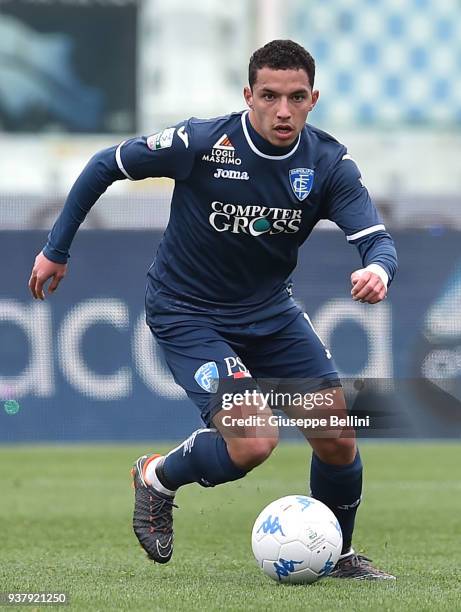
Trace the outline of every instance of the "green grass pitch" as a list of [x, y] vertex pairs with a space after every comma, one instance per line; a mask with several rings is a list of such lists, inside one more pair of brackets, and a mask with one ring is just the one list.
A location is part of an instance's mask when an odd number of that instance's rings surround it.
[[266, 578], [253, 560], [249, 538], [253, 521], [265, 504], [286, 494], [307, 492], [306, 481], [308, 450], [304, 444], [281, 444], [268, 462], [240, 481], [208, 490], [195, 485], [185, 487], [177, 497], [175, 554], [169, 565], [161, 566], [148, 561], [137, 543], [131, 529], [132, 495], [129, 472], [132, 461], [149, 448], [145, 446], [0, 446], [1, 491], [0, 496], [0, 591], [67, 591], [71, 610], [288, 610], [409, 611], [460, 610], [461, 520], [460, 446], [456, 444], [400, 443], [363, 443], [361, 448], [365, 466], [365, 499], [359, 511], [354, 544], [357, 550], [366, 552], [381, 567], [398, 575], [396, 583], [377, 583], [327, 579], [310, 586], [280, 585]]

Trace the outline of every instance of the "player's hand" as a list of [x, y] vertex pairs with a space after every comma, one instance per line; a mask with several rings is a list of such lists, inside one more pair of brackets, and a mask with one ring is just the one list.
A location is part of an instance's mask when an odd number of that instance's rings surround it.
[[56, 263], [49, 260], [43, 253], [39, 253], [36, 257], [29, 282], [29, 288], [34, 298], [36, 299], [45, 300], [44, 285], [51, 278], [52, 280], [48, 288], [48, 293], [53, 293], [57, 288], [60, 282], [65, 276], [67, 269], [67, 264]]
[[354, 271], [351, 275], [352, 288], [351, 293], [353, 300], [365, 303], [375, 304], [381, 301], [386, 297], [387, 289], [379, 275], [369, 270], [363, 269]]

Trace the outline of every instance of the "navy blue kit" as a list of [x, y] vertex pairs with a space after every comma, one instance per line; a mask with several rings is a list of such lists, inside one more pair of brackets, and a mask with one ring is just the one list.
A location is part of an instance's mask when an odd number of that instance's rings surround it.
[[66, 263], [73, 237], [91, 207], [111, 183], [121, 179], [139, 180], [151, 177], [169, 177], [175, 180], [170, 219], [154, 261], [148, 272], [146, 299], [147, 322], [163, 351], [174, 378], [199, 408], [207, 426], [220, 406], [215, 400], [217, 380], [235, 380], [251, 389], [262, 378], [318, 380], [318, 388], [340, 385], [332, 356], [292, 297], [291, 275], [297, 263], [298, 250], [320, 219], [329, 219], [339, 226], [349, 242], [357, 247], [364, 267], [377, 264], [391, 283], [397, 264], [394, 245], [362, 182], [359, 169], [345, 147], [328, 134], [308, 124], [290, 147], [275, 147], [262, 138], [252, 127], [246, 111], [208, 120], [191, 119], [147, 137], [134, 138], [98, 153], [92, 158], [70, 191], [64, 208], [50, 234], [43, 253], [53, 262]]

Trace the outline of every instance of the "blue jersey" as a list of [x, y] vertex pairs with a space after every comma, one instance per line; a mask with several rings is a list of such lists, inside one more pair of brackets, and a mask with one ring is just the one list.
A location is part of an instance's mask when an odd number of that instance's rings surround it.
[[379, 264], [391, 281], [397, 265], [394, 246], [361, 180], [360, 172], [344, 146], [322, 130], [306, 125], [295, 142], [287, 148], [273, 147], [252, 128], [247, 111], [209, 120], [190, 119], [151, 136], [131, 139], [95, 155], [72, 188], [63, 211], [50, 234], [44, 253], [51, 260], [65, 263], [73, 235], [95, 201], [113, 181], [125, 178], [136, 180], [152, 177], [169, 177], [175, 180], [170, 219], [153, 264], [148, 273], [147, 311], [149, 316], [170, 315], [184, 319], [197, 315], [225, 321], [230, 315], [242, 322], [265, 319], [295, 307], [288, 290], [291, 274], [297, 263], [298, 250], [320, 219], [331, 219], [344, 231], [348, 241], [358, 247], [364, 265]]

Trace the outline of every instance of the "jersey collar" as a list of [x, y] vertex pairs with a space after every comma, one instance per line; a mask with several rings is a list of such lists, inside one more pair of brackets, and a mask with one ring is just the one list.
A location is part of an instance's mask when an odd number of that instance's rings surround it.
[[[241, 119], [243, 131], [248, 144], [252, 151], [257, 155], [265, 159], [282, 160], [287, 158], [294, 154], [298, 147], [300, 142], [301, 134], [299, 134], [295, 144], [285, 148], [272, 145], [258, 134], [251, 124], [248, 115], [250, 111], [246, 111], [241, 114]], [[281, 154], [280, 151], [288, 151]]]

